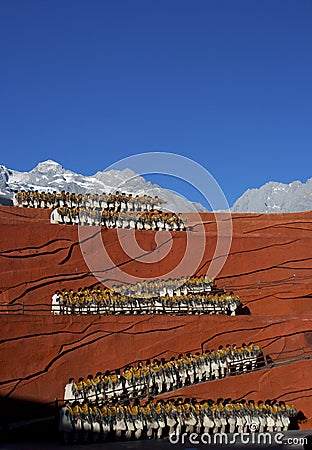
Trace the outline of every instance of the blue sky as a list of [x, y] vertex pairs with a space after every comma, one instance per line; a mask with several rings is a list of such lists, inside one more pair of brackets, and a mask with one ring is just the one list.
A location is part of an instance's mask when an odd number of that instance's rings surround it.
[[[0, 4], [0, 134], [1, 164], [20, 170], [28, 170], [44, 159], [54, 159], [69, 169], [90, 175], [122, 158], [141, 152], [160, 151], [174, 152], [192, 158], [206, 168], [217, 180], [231, 205], [248, 187], [258, 187], [270, 180], [288, 182], [298, 179], [304, 181], [312, 175], [312, 0], [201, 0], [195, 1], [173, 0], [143, 1], [67, 0], [2, 0]], [[169, 187], [179, 188], [172, 180], [154, 176], [149, 178]], [[195, 192], [181, 184], [180, 189], [194, 200], [200, 199]]]

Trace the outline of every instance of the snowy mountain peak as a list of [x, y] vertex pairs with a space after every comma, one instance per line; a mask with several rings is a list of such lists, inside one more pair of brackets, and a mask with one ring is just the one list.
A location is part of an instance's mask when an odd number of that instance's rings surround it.
[[308, 179], [306, 183], [297, 180], [288, 184], [276, 182], [269, 182], [259, 188], [249, 189], [236, 201], [231, 209], [232, 212], [247, 213], [277, 213], [298, 212], [312, 210], [312, 179]]
[[163, 209], [176, 212], [205, 211], [204, 207], [198, 203], [194, 204], [170, 191], [153, 184], [134, 172], [134, 171], [128, 168], [121, 170], [100, 171], [91, 176], [85, 176], [66, 169], [60, 164], [52, 160], [48, 160], [39, 163], [38, 165], [28, 172], [22, 172], [8, 169], [4, 166], [0, 166], [0, 204], [8, 204], [9, 199], [12, 199], [14, 190], [29, 190], [49, 191], [47, 192], [65, 190], [65, 191], [84, 194], [89, 193], [115, 192], [117, 190], [127, 193], [142, 195], [146, 194], [152, 196], [157, 196], [167, 202], [163, 204]]
[[31, 172], [36, 171], [44, 172], [55, 171], [63, 171], [65, 170], [62, 165], [52, 160], [45, 160], [47, 161], [39, 162], [31, 171]]

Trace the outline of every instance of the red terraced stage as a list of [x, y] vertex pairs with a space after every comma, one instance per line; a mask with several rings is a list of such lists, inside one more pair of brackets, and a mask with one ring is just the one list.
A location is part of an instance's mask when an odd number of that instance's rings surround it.
[[[87, 267], [79, 246], [77, 227], [49, 224], [49, 211], [7, 207], [0, 207], [0, 259], [1, 281], [0, 285], [1, 341], [0, 396], [9, 399], [22, 399], [45, 404], [62, 398], [64, 386], [69, 377], [86, 376], [99, 370], [114, 369], [141, 359], [172, 356], [176, 353], [201, 350], [202, 344], [211, 349], [221, 345], [253, 341], [262, 347], [266, 355], [301, 349], [312, 345], [312, 317], [311, 308], [312, 286], [312, 212], [293, 214], [260, 215], [244, 214], [233, 214], [233, 241], [228, 259], [217, 279], [217, 284], [235, 292], [250, 310], [251, 316], [224, 317], [220, 316], [150, 316], [146, 317], [112, 316], [51, 316], [51, 298], [56, 289], [95, 285], [97, 281]], [[261, 399], [272, 398], [292, 403], [310, 419], [300, 427], [311, 427], [312, 421], [311, 360], [302, 358], [290, 364], [222, 380], [213, 381], [184, 389], [179, 395], [206, 398], [224, 397]], [[172, 249], [166, 258], [152, 265], [129, 259], [119, 247], [117, 230], [101, 230], [103, 240], [115, 264], [121, 264], [128, 273], [146, 278], [164, 275], [177, 264], [183, 254], [186, 243], [186, 234], [180, 232], [172, 233], [173, 241]], [[201, 214], [205, 230], [205, 238], [208, 244], [197, 273], [204, 273], [213, 255], [216, 237], [216, 222], [212, 213]], [[155, 231], [141, 231], [136, 233], [138, 243], [144, 251], [156, 252]], [[187, 224], [192, 224], [194, 236], [193, 245], [201, 242], [199, 230], [190, 213]], [[102, 276], [110, 280], [110, 269]], [[96, 253], [98, 249], [90, 245], [91, 251]]]

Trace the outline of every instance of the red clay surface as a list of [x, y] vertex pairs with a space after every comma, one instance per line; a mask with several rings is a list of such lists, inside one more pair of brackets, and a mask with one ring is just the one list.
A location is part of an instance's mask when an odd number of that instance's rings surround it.
[[[130, 258], [121, 250], [117, 230], [102, 230], [102, 240], [114, 264], [102, 266], [101, 251], [96, 240], [90, 235], [99, 235], [98, 229], [89, 227], [88, 246], [80, 249], [77, 226], [49, 225], [49, 211], [2, 207], [0, 211], [0, 301], [2, 311], [9, 305], [9, 310], [23, 301], [26, 312], [24, 316], [7, 314], [1, 315], [0, 395], [46, 402], [62, 397], [64, 385], [69, 377], [86, 376], [99, 370], [113, 369], [138, 360], [160, 356], [171, 356], [180, 352], [214, 348], [221, 345], [253, 341], [259, 343], [267, 354], [290, 350], [295, 350], [312, 345], [312, 315], [311, 310], [312, 286], [312, 219], [312, 213], [265, 215], [233, 215], [233, 240], [229, 256], [217, 280], [217, 284], [235, 292], [250, 309], [251, 316], [224, 317], [220, 316], [156, 317], [105, 317], [93, 316], [73, 317], [67, 316], [59, 317], [50, 315], [51, 297], [56, 289], [95, 285], [97, 281], [84, 261], [82, 251], [88, 251], [100, 271], [99, 276], [110, 282], [121, 281], [119, 276], [110, 266], [118, 265], [129, 274], [143, 278], [164, 276], [180, 262], [186, 249], [186, 233], [173, 233], [172, 248], [168, 255], [159, 260], [161, 254], [152, 231], [136, 233], [137, 240], [143, 251], [148, 251], [157, 262], [148, 263]], [[304, 360], [284, 366], [188, 388], [185, 395], [213, 398], [222, 397], [266, 399], [271, 398], [293, 402], [308, 418], [312, 418], [311, 361]], [[196, 273], [206, 273], [216, 246], [216, 224], [212, 213], [201, 214], [205, 230], [204, 235], [194, 223], [192, 245], [198, 255], [202, 249], [203, 237], [207, 244]], [[130, 232], [126, 230], [120, 235], [123, 242], [130, 243]], [[189, 215], [189, 225], [195, 219]]]

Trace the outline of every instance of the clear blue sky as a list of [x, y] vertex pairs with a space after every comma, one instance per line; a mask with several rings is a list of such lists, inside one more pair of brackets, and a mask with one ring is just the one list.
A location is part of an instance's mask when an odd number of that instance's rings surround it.
[[62, 163], [66, 168], [86, 174], [91, 174], [126, 156], [147, 151], [170, 151], [190, 157], [207, 168], [218, 181], [231, 204], [249, 187], [257, 187], [271, 180], [286, 182], [312, 177], [312, 0], [188, 0], [126, 0], [1, 0], [0, 5], [0, 134], [1, 164], [20, 170], [29, 170], [39, 161], [50, 158]]

